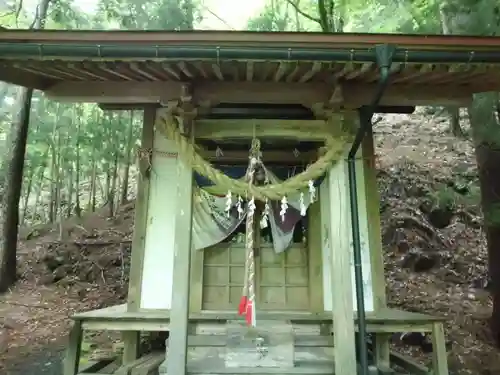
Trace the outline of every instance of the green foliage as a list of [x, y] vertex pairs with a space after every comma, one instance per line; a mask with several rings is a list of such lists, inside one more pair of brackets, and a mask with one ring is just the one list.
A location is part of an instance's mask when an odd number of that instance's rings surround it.
[[473, 181], [475, 182], [469, 184], [468, 187], [468, 194], [462, 197], [463, 201], [463, 205], [466, 207], [479, 207], [481, 203], [481, 192], [480, 187], [477, 181]]
[[198, 0], [158, 0], [146, 2], [138, 0], [100, 0], [98, 7], [99, 11], [103, 13], [107, 22], [115, 23], [121, 28], [134, 30], [141, 29], [182, 30], [193, 29], [195, 23], [201, 21], [201, 13]]
[[[268, 0], [261, 14], [249, 21], [249, 29], [266, 31], [291, 30], [323, 31], [328, 32], [335, 31], [427, 34], [439, 34], [443, 32], [442, 20], [440, 14], [440, 8], [448, 18], [453, 33], [483, 35], [495, 35], [500, 28], [500, 4], [493, 0], [371, 0], [367, 1], [355, 0], [351, 1], [341, 0]], [[276, 19], [283, 20], [288, 20], [288, 25], [281, 24], [277, 28]], [[297, 28], [297, 23], [303, 27]]]
[[500, 203], [495, 203], [490, 205], [489, 209], [484, 212], [484, 217], [485, 223], [489, 226], [496, 227], [500, 226]]
[[453, 189], [447, 186], [442, 186], [439, 190], [433, 191], [430, 195], [432, 206], [444, 210], [448, 210], [453, 211], [456, 207], [458, 205], [458, 201], [460, 197]]
[[[113, 206], [127, 196], [130, 171], [134, 172], [135, 153], [133, 149], [138, 142], [140, 125], [139, 112], [103, 112], [96, 104], [64, 104], [52, 102], [35, 91], [31, 109], [31, 117], [26, 155], [21, 213], [22, 221], [27, 220], [31, 222], [54, 220], [62, 215], [70, 215], [82, 209], [92, 209], [105, 201]], [[89, 11], [89, 5], [72, 0], [50, 0], [47, 16], [46, 27], [54, 29], [109, 29], [114, 28], [139, 30], [148, 29], [183, 30], [193, 29], [202, 19], [201, 0], [155, 0], [147, 3], [137, 0], [97, 0], [95, 11]], [[12, 124], [16, 123], [20, 105], [17, 99], [19, 88], [6, 84], [0, 84], [0, 148], [4, 153], [4, 159], [0, 165], [0, 185], [5, 184], [5, 157], [10, 151]], [[0, 24], [5, 27], [18, 28], [28, 28], [33, 26], [34, 3], [14, 0], [0, 17]]]
[[[26, 154], [24, 194], [31, 204], [41, 195], [54, 200], [53, 191], [58, 179], [62, 186], [57, 193], [60, 203], [73, 199], [68, 194], [78, 194], [83, 204], [87, 204], [91, 192], [88, 188], [78, 191], [68, 191], [70, 180], [76, 178], [75, 173], [79, 173], [78, 179], [88, 185], [92, 183], [95, 173], [105, 179], [118, 160], [118, 168], [122, 170], [129, 161], [126, 155], [130, 153], [126, 130], [131, 122], [133, 126], [132, 137], [134, 141], [138, 140], [140, 131], [140, 117], [131, 118], [132, 112], [104, 112], [94, 104], [62, 104], [49, 101], [38, 93], [32, 107], [32, 117]], [[32, 221], [47, 220], [47, 207], [40, 207], [30, 207], [25, 213], [25, 219]], [[103, 187], [97, 202], [107, 201], [107, 189]], [[78, 170], [75, 164], [79, 161]], [[29, 186], [30, 193], [26, 192]]]
[[290, 10], [291, 6], [288, 2], [281, 2], [271, 1], [266, 3], [264, 8], [258, 16], [249, 20], [247, 28], [252, 31], [274, 31], [278, 32], [287, 31], [293, 31], [289, 28], [293, 26], [293, 21], [291, 18]]
[[50, 22], [49, 26], [56, 28], [67, 29], [79, 29], [91, 27], [91, 20], [86, 14], [80, 11], [75, 7], [76, 3], [72, 0], [51, 0], [49, 15]]

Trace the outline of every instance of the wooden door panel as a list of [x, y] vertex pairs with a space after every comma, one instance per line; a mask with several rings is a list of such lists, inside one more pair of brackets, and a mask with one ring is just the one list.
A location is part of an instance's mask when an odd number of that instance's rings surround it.
[[276, 254], [271, 247], [264, 247], [259, 258], [258, 287], [257, 301], [259, 308], [266, 310], [281, 310], [286, 311], [290, 310], [294, 311], [301, 310], [305, 311], [309, 310], [310, 305], [309, 300], [309, 274], [307, 247], [297, 244], [291, 248], [280, 254]]
[[[296, 244], [285, 252], [277, 255], [271, 246], [263, 246], [255, 258], [256, 274], [256, 297], [257, 309], [267, 310], [296, 311], [306, 311], [310, 310], [309, 285], [309, 268], [307, 247], [300, 244]], [[203, 273], [203, 291], [202, 310], [236, 310], [241, 297], [245, 270], [245, 248], [239, 244], [231, 244], [231, 246], [217, 246], [205, 250]]]
[[204, 258], [203, 275], [202, 310], [236, 310], [241, 297], [243, 286], [245, 258], [244, 248], [241, 245], [231, 246], [226, 245], [216, 246], [205, 250]]

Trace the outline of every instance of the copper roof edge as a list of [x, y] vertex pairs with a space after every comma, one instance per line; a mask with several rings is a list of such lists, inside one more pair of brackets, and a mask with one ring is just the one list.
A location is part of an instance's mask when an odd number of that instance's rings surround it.
[[0, 43], [96, 43], [136, 43], [169, 45], [195, 44], [228, 45], [281, 45], [319, 47], [369, 47], [379, 44], [393, 44], [401, 47], [416, 48], [453, 48], [477, 50], [484, 48], [500, 49], [500, 37], [485, 36], [423, 35], [393, 34], [345, 33], [262, 32], [238, 31], [217, 31], [213, 30], [205, 31], [162, 31], [152, 30], [148, 31], [100, 30], [48, 30], [38, 31], [22, 29], [0, 29]]

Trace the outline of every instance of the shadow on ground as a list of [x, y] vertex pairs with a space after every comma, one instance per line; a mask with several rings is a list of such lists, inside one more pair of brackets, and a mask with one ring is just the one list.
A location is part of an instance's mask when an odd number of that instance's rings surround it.
[[8, 363], [6, 369], [6, 375], [62, 375], [62, 366], [63, 348], [57, 348], [55, 349], [47, 349], [27, 355], [23, 358], [19, 358], [15, 363]]

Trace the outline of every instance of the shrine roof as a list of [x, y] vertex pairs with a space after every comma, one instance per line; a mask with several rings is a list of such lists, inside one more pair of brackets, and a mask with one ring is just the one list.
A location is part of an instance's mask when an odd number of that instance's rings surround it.
[[333, 85], [339, 82], [358, 84], [375, 84], [380, 77], [375, 49], [377, 45], [389, 44], [395, 47], [391, 68], [390, 83], [397, 86], [445, 87], [451, 90], [464, 90], [469, 93], [500, 90], [500, 37], [381, 34], [274, 33], [223, 31], [201, 31], [179, 32], [153, 31], [50, 31], [0, 30], [0, 80], [10, 83], [46, 91], [63, 82], [95, 83], [124, 82], [216, 83], [226, 82], [313, 83]]

